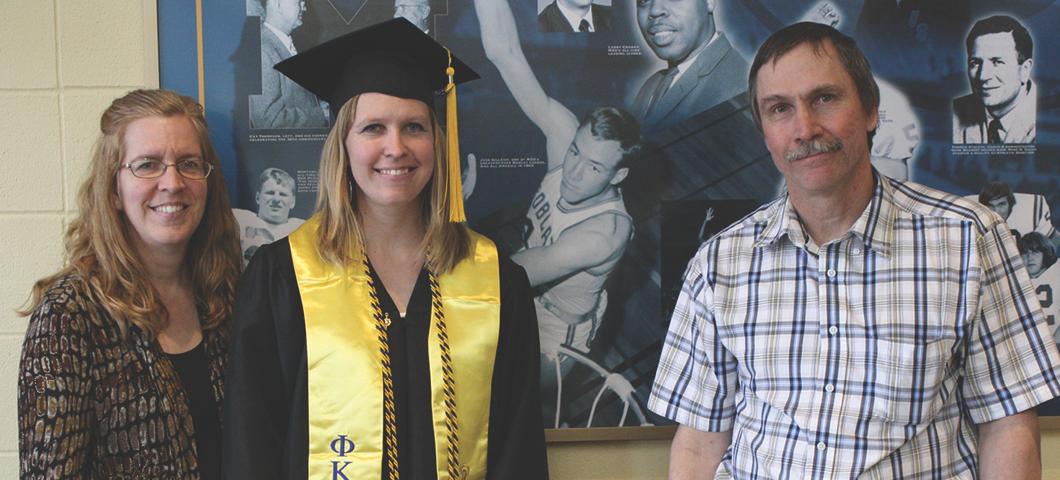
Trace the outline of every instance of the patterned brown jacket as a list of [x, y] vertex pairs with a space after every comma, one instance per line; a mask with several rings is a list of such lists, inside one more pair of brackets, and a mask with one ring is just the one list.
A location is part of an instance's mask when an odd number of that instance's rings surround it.
[[[31, 317], [22, 349], [18, 387], [19, 456], [22, 479], [82, 478], [87, 479], [199, 479], [193, 427], [188, 402], [175, 369], [157, 342], [133, 326], [124, 340], [117, 325], [91, 298], [85, 285], [73, 274], [56, 281]], [[214, 392], [220, 410], [223, 392], [223, 376], [227, 353], [228, 333], [224, 328], [204, 332], [204, 345]]]

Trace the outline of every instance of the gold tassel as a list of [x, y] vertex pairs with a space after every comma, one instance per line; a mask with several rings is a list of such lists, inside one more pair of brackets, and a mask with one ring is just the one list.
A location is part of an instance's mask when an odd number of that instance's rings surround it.
[[450, 51], [446, 49], [449, 59], [449, 65], [446, 71], [448, 78], [448, 83], [446, 87], [446, 115], [448, 162], [448, 174], [449, 220], [455, 223], [461, 223], [466, 221], [463, 199], [461, 176], [458, 127], [457, 120], [457, 109], [456, 86], [454, 82], [455, 71], [452, 65], [452, 57]]

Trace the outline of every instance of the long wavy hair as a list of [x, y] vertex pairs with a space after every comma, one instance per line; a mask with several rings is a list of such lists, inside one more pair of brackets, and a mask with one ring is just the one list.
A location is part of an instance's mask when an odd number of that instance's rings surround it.
[[88, 292], [117, 324], [125, 336], [131, 324], [154, 338], [168, 324], [168, 314], [158, 292], [149, 280], [145, 268], [130, 239], [135, 234], [123, 212], [118, 210], [117, 178], [125, 152], [124, 136], [128, 125], [139, 119], [154, 117], [183, 117], [188, 119], [196, 132], [203, 160], [213, 166], [215, 171], [207, 178], [207, 196], [204, 214], [189, 243], [185, 258], [186, 266], [191, 273], [196, 301], [204, 308], [203, 330], [217, 328], [230, 317], [241, 266], [239, 239], [218, 157], [210, 141], [203, 109], [192, 99], [167, 90], [134, 90], [112, 102], [100, 119], [100, 133], [93, 150], [87, 176], [80, 188], [78, 196], [79, 212], [66, 231], [64, 265], [59, 271], [36, 282], [26, 307], [18, 313], [28, 315], [39, 307], [48, 289], [61, 278], [72, 274], [87, 287]]
[[[315, 214], [321, 219], [316, 244], [323, 259], [339, 267], [350, 266], [360, 258], [364, 235], [354, 190], [357, 186], [350, 170], [349, 157], [345, 142], [355, 117], [359, 97], [355, 96], [345, 103], [338, 112], [335, 124], [326, 139], [321, 156], [318, 195]], [[461, 261], [470, 255], [470, 236], [464, 224], [450, 222], [448, 218], [449, 204], [445, 134], [432, 110], [430, 118], [434, 147], [434, 173], [426, 188], [420, 195], [426, 232], [421, 248], [428, 252], [429, 267], [437, 274], [447, 273]]]

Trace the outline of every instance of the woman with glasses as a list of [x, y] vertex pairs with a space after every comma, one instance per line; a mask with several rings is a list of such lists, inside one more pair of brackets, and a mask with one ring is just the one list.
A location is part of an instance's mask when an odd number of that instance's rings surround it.
[[220, 412], [228, 337], [227, 327], [240, 267], [239, 242], [217, 156], [211, 145], [201, 107], [191, 99], [165, 90], [136, 90], [114, 101], [101, 117], [101, 129], [79, 197], [79, 212], [65, 234], [65, 264], [59, 271], [36, 282], [24, 315], [31, 315], [20, 363], [18, 409], [20, 466], [22, 479], [81, 478], [220, 478]]

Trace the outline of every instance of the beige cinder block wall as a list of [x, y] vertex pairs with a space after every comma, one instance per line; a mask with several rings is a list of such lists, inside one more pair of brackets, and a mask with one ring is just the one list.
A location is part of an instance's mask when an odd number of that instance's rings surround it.
[[[20, 349], [26, 321], [13, 312], [26, 298], [33, 281], [60, 266], [63, 223], [76, 208], [74, 199], [98, 124], [99, 115], [113, 97], [134, 88], [157, 84], [157, 75], [145, 68], [145, 39], [154, 38], [154, 23], [145, 23], [145, 15], [155, 7], [144, 0], [0, 0], [0, 113], [0, 239], [5, 251], [0, 257], [0, 412], [0, 479], [18, 479], [16, 403], [16, 379]], [[145, 25], [152, 31], [147, 36]]]
[[[0, 238], [4, 251], [0, 258], [0, 413], [0, 479], [17, 479], [16, 379], [20, 349], [26, 321], [13, 313], [24, 301], [33, 281], [57, 268], [61, 260], [61, 236], [67, 219], [76, 210], [75, 197], [97, 129], [99, 115], [112, 99], [135, 87], [157, 86], [157, 52], [155, 47], [154, 0], [0, 0], [0, 95]], [[551, 477], [558, 480], [665, 479], [668, 441], [646, 441], [551, 444], [549, 450]], [[1060, 431], [1043, 435], [1043, 455], [1050, 478], [1060, 478]]]

